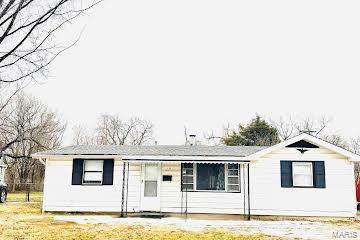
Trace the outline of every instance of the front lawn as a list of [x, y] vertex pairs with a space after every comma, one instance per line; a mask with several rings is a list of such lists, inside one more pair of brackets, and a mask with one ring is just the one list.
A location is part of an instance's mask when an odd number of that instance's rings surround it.
[[32, 193], [30, 197], [31, 202], [25, 202], [26, 193], [10, 193], [7, 204], [0, 204], [0, 240], [25, 239], [33, 240], [38, 239], [71, 239], [75, 240], [106, 239], [122, 239], [163, 240], [168, 239], [193, 240], [198, 239], [202, 240], [219, 239], [230, 240], [245, 239], [249, 240], [262, 239], [330, 239], [334, 233], [347, 232], [353, 232], [360, 235], [360, 219], [332, 218], [278, 217], [252, 217], [252, 221], [244, 221], [231, 219], [203, 218], [191, 217], [187, 220], [179, 218], [147, 219], [135, 217], [119, 218], [118, 215], [98, 214], [47, 213], [43, 214], [41, 210], [42, 193]]
[[[202, 232], [193, 232], [181, 230], [171, 227], [155, 227], [135, 225], [117, 224], [79, 224], [72, 222], [54, 220], [54, 215], [49, 213], [41, 214], [41, 203], [9, 202], [5, 204], [0, 204], [0, 240], [26, 239], [33, 240], [57, 239], [65, 240], [70, 239], [75, 240], [81, 240], [124, 239], [145, 240], [149, 239], [154, 240], [166, 240], [164, 239], [175, 240], [179, 239], [188, 240], [193, 240], [197, 239], [202, 240], [222, 239], [231, 240], [280, 239], [277, 237], [270, 237], [263, 235], [242, 235], [231, 233], [227, 231], [217, 230]], [[16, 200], [16, 195], [10, 196]]]
[[[25, 192], [9, 192], [7, 196], [7, 201], [10, 202], [26, 202], [27, 200], [27, 193]], [[43, 193], [41, 192], [30, 192], [30, 202], [40, 202], [42, 201]]]

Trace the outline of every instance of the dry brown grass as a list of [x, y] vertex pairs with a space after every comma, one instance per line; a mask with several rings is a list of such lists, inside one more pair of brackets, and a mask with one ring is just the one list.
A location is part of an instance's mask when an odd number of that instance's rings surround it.
[[51, 219], [26, 222], [18, 222], [9, 226], [0, 226], [0, 238], [4, 240], [17, 239], [41, 240], [46, 239], [62, 240], [67, 239], [89, 240], [94, 239], [107, 239], [112, 240], [112, 239], [157, 240], [175, 240], [179, 239], [188, 240], [193, 240], [197, 239], [202, 240], [210, 240], [214, 239], [235, 240], [276, 239], [264, 236], [243, 236], [231, 234], [227, 232], [219, 231], [200, 233], [187, 232], [173, 229], [155, 228], [136, 226], [116, 225], [118, 226], [104, 225], [80, 225], [73, 223], [59, 222], [55, 222]]
[[78, 240], [98, 240], [106, 239], [113, 240], [117, 239], [152, 240], [193, 240], [197, 239], [202, 240], [211, 240], [215, 239], [226, 240], [239, 240], [272, 239], [279, 239], [279, 238], [260, 235], [255, 235], [247, 236], [234, 234], [223, 231], [199, 232], [190, 232], [179, 230], [172, 228], [159, 228], [139, 226], [119, 225], [91, 224], [86, 224], [82, 225], [71, 222], [65, 222], [55, 221], [52, 214], [42, 214], [40, 208], [41, 203], [8, 203], [6, 204], [0, 204], [0, 240], [7, 240], [19, 239], [34, 240], [57, 239], [65, 240], [69, 239]]
[[[8, 193], [7, 200], [7, 202], [26, 202], [27, 200], [27, 193], [25, 192], [10, 192], [12, 193]], [[30, 192], [30, 202], [41, 202], [43, 197], [43, 193], [41, 192]]]
[[343, 218], [323, 217], [311, 217], [281, 216], [252, 216], [253, 221], [254, 220], [269, 221], [302, 221], [317, 222], [338, 225], [354, 226], [359, 228], [360, 230], [360, 216], [358, 215], [355, 219], [353, 218]]
[[42, 213], [41, 210], [41, 203], [8, 203], [4, 204], [0, 204], [0, 217], [18, 215], [37, 215]]

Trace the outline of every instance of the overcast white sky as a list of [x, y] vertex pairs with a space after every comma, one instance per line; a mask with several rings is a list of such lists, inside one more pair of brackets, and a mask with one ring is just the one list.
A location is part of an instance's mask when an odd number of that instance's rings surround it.
[[117, 113], [122, 117], [139, 116], [153, 121], [155, 125], [155, 139], [161, 144], [182, 144], [184, 140], [183, 129], [184, 125], [199, 136], [204, 131], [221, 130], [223, 124], [249, 121], [257, 113], [268, 118], [276, 118], [290, 114], [300, 118], [305, 116], [318, 117], [323, 114], [334, 117], [334, 129], [346, 136], [360, 136], [359, 92], [360, 66], [360, 1], [214, 1], [208, 0], [156, 1], [117, 1], [106, 0], [89, 15], [63, 32], [61, 38], [72, 39], [84, 28], [81, 39], [77, 45], [58, 58], [52, 68], [52, 78], [45, 83], [32, 85], [28, 91], [62, 114], [69, 125], [65, 144], [71, 144], [71, 127], [78, 123], [92, 127], [101, 113]]

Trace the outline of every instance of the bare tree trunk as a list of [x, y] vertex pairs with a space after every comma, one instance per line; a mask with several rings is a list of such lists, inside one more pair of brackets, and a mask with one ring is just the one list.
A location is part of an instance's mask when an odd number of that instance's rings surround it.
[[16, 190], [16, 172], [14, 169], [13, 176], [12, 191], [15, 192]]

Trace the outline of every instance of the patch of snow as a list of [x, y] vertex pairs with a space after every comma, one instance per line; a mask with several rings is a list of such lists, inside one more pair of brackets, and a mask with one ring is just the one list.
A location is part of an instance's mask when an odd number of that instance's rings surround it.
[[158, 219], [133, 217], [125, 218], [120, 218], [112, 216], [102, 215], [55, 215], [53, 220], [60, 221], [71, 221], [80, 224], [109, 224], [113, 225], [120, 224], [133, 225], [164, 227], [172, 227], [188, 231], [202, 231], [220, 229], [235, 233], [251, 235], [254, 234], [262, 234], [290, 238], [313, 239], [329, 239], [333, 238], [333, 232], [356, 232], [359, 237], [360, 235], [360, 230], [353, 227], [344, 225], [340, 226], [328, 223], [304, 221], [261, 221], [257, 220], [245, 221], [215, 220], [207, 220], [189, 219], [170, 217]]

